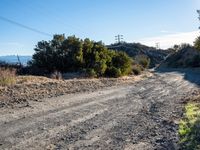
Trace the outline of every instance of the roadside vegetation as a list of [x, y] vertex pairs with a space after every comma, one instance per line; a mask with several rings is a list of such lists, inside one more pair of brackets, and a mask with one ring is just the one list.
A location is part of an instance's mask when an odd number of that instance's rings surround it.
[[[192, 99], [191, 99], [189, 103], [185, 106], [185, 112], [184, 116], [180, 122], [179, 125], [179, 129], [180, 143], [181, 149], [190, 150], [199, 150], [200, 148], [200, 96], [197, 97]], [[190, 58], [191, 60], [189, 64], [190, 67], [200, 67], [200, 36], [198, 37], [197, 37], [192, 48], [195, 49], [195, 55], [192, 55], [194, 56]], [[198, 10], [199, 18], [200, 21], [200, 10]]]
[[188, 44], [184, 44], [180, 45], [175, 45], [174, 48], [174, 53], [169, 56], [162, 65], [162, 66], [165, 65], [166, 67], [175, 68], [193, 68], [200, 67], [200, 51], [193, 46], [192, 46]]
[[198, 37], [197, 37], [194, 43], [194, 47], [199, 51], [200, 51], [200, 36]]
[[90, 76], [97, 77], [118, 77], [128, 75], [132, 73], [132, 65], [133, 61], [126, 53], [107, 49], [102, 42], [95, 42], [88, 39], [82, 40], [74, 36], [70, 36], [66, 38], [64, 35], [55, 35], [51, 41], [39, 41], [35, 49], [35, 53], [33, 56], [33, 60], [28, 64], [32, 68], [36, 68], [41, 71], [45, 73], [59, 72], [63, 73], [70, 72], [83, 72]]
[[144, 55], [139, 55], [135, 56], [135, 60], [134, 58], [136, 64], [142, 67], [143, 68], [149, 68], [150, 62], [150, 58], [148, 56]]
[[158, 49], [154, 47], [151, 47], [143, 45], [139, 43], [132, 43], [120, 42], [122, 43], [117, 43], [109, 45], [107, 47], [113, 50], [122, 51], [126, 53], [132, 58], [135, 60], [138, 56], [142, 56], [146, 58], [149, 62], [148, 63], [148, 67], [151, 68], [155, 67], [161, 63], [165, 58], [168, 55], [173, 51], [169, 50], [166, 50]]
[[186, 150], [199, 150], [200, 148], [200, 105], [199, 103], [191, 102], [192, 103], [188, 103], [185, 107], [185, 113], [183, 118], [180, 122], [179, 125], [179, 129], [180, 143], [181, 149]]
[[[194, 44], [193, 46], [188, 44], [174, 45], [174, 47], [169, 49], [169, 50], [173, 52], [161, 65], [161, 67], [181, 68], [195, 68], [200, 67], [200, 36], [195, 39]], [[200, 16], [200, 11], [197, 11], [199, 15]], [[198, 18], [200, 19], [200, 17]]]
[[66, 38], [64, 35], [54, 35], [53, 39], [49, 41], [40, 41], [36, 46], [34, 55], [32, 56], [32, 60], [28, 62], [28, 66], [23, 66], [20, 62], [16, 64], [11, 64], [4, 62], [0, 62], [0, 86], [7, 86], [15, 84], [15, 80], [16, 76], [23, 75], [21, 76], [28, 75], [45, 76], [50, 78], [59, 80], [64, 79], [65, 74], [76, 74], [82, 77], [91, 77], [95, 78], [102, 77], [112, 77], [116, 78], [129, 75], [140, 75], [147, 68], [149, 68], [150, 63], [150, 59], [145, 55], [137, 55], [134, 59], [126, 54], [126, 52], [115, 50], [108, 49], [102, 42], [96, 42], [89, 39], [80, 39], [74, 36], [70, 36]]
[[133, 58], [127, 55], [126, 52], [118, 50], [113, 50], [109, 49], [101, 42], [96, 42], [89, 39], [88, 38], [83, 40], [78, 38], [74, 36], [70, 36], [66, 38], [64, 35], [55, 35], [51, 41], [39, 41], [35, 49], [35, 53], [31, 62], [29, 62], [29, 71], [33, 69], [38, 71], [38, 72], [43, 74], [47, 73], [58, 72], [64, 73], [69, 72], [80, 72], [85, 74], [90, 77], [119, 77], [128, 75], [132, 74], [138, 75], [147, 68], [149, 68], [150, 63], [150, 59], [145, 55], [138, 55]]
[[15, 79], [16, 77], [16, 73], [15, 69], [7, 68], [0, 68], [0, 86], [9, 86], [14, 84], [16, 80]]

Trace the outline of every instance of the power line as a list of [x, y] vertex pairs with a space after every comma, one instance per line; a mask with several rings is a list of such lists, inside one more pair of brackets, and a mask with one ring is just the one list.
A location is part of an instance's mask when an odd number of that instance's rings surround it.
[[[79, 27], [77, 25], [75, 26], [65, 22], [62, 21], [64, 20], [59, 19], [59, 17], [53, 13], [52, 9], [50, 10], [45, 9], [43, 6], [44, 5], [38, 4], [37, 3], [38, 7], [37, 5], [37, 11], [34, 6], [33, 8], [33, 5], [31, 5], [30, 1], [27, 5], [27, 3], [22, 3], [22, 5], [26, 5], [26, 7], [28, 7], [33, 10], [36, 10], [33, 12], [38, 12], [39, 10], [39, 13], [44, 15], [48, 17], [46, 18], [50, 17], [46, 15], [51, 14], [51, 17], [50, 18], [54, 17], [53, 20], [57, 20], [56, 21], [60, 23], [58, 24], [62, 24], [65, 29], [71, 29], [73, 31], [79, 31], [81, 33], [87, 34], [88, 32], [87, 33], [84, 31]], [[19, 1], [20, 3], [20, 0]]]
[[160, 42], [155, 43], [156, 45], [156, 49], [160, 49]]
[[20, 27], [23, 28], [24, 28], [33, 32], [35, 32], [39, 34], [42, 34], [43, 35], [52, 37], [52, 35], [50, 34], [39, 30], [28, 26], [26, 25], [24, 25], [15, 21], [9, 19], [2, 16], [0, 16], [0, 20], [7, 22]]
[[[200, 22], [200, 10], [197, 10], [197, 12], [199, 16], [198, 18]], [[200, 27], [199, 28], [200, 30]]]
[[123, 39], [123, 35], [118, 35], [114, 37], [116, 38], [115, 39], [117, 43], [121, 43]]

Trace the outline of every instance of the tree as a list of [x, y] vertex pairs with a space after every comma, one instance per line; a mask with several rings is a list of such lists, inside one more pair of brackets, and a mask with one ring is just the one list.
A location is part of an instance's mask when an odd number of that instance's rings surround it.
[[179, 49], [180, 48], [179, 45], [175, 44], [173, 47], [173, 48], [176, 53]]
[[64, 58], [68, 60], [67, 64], [68, 62], [68, 67], [70, 67], [70, 69], [75, 70], [73, 69], [78, 68], [82, 66], [83, 60], [83, 43], [80, 39], [75, 37], [76, 36], [70, 36], [65, 40], [63, 41], [62, 48], [61, 50], [64, 51], [66, 55], [65, 54], [66, 58]]
[[[200, 19], [200, 10], [197, 10], [197, 12], [199, 16], [198, 19], [199, 17], [199, 21]], [[199, 26], [199, 28], [200, 28], [200, 27]]]
[[83, 51], [82, 49], [83, 53], [83, 66], [86, 68], [90, 68], [92, 63], [92, 60], [91, 59], [93, 55], [92, 51], [93, 45], [94, 47], [94, 42], [90, 41], [90, 39], [86, 38], [83, 42]]
[[[200, 51], [200, 36], [197, 38], [196, 39], [194, 43], [194, 47], [198, 50]], [[197, 12], [199, 15], [199, 21], [200, 19], [200, 10], [197, 10]], [[200, 30], [200, 27], [199, 28]]]
[[61, 51], [62, 44], [65, 39], [65, 36], [63, 35], [54, 35], [53, 39], [50, 41], [49, 42], [45, 41], [41, 41], [37, 44], [35, 49], [35, 53], [33, 56], [32, 62], [30, 64], [37, 67], [49, 71], [47, 72], [51, 72], [57, 70], [62, 70], [64, 67], [63, 61], [64, 57], [61, 57], [64, 55], [62, 49]]
[[198, 50], [200, 51], [200, 36], [198, 37], [197, 37], [194, 43], [194, 47]]
[[66, 38], [64, 35], [55, 35], [51, 41], [42, 41], [37, 43], [35, 50], [35, 54], [33, 55], [33, 59], [31, 63], [31, 66], [37, 67], [50, 73], [57, 71], [63, 72], [76, 71], [82, 71], [86, 70], [89, 75], [96, 76], [98, 77], [107, 75], [113, 77], [117, 77], [130, 74], [132, 70], [131, 66], [132, 64], [132, 60], [126, 53], [122, 52], [118, 52], [113, 50], [109, 50], [102, 42], [95, 42], [88, 39], [82, 40], [74, 36], [70, 36]]

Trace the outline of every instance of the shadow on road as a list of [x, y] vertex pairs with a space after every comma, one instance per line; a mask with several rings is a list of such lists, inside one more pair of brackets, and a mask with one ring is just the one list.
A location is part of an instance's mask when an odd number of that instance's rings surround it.
[[200, 68], [191, 68], [187, 69], [189, 68], [184, 69], [176, 68], [169, 68], [171, 69], [167, 68], [157, 68], [153, 71], [160, 73], [164, 73], [177, 72], [181, 74], [183, 74], [185, 80], [187, 80], [192, 83], [197, 84], [195, 85], [200, 86]]

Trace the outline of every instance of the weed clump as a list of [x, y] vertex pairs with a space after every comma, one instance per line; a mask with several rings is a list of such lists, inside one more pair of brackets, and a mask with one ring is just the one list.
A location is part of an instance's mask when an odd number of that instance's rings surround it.
[[11, 69], [7, 68], [9, 69], [4, 68], [0, 68], [0, 86], [9, 86], [15, 84], [16, 80], [16, 71], [17, 70], [13, 69], [9, 68]]
[[142, 71], [142, 70], [141, 66], [137, 65], [134, 65], [132, 68], [132, 73], [133, 71], [134, 75], [140, 75]]
[[62, 74], [58, 71], [54, 71], [54, 72], [50, 74], [50, 78], [53, 79], [62, 80]]

